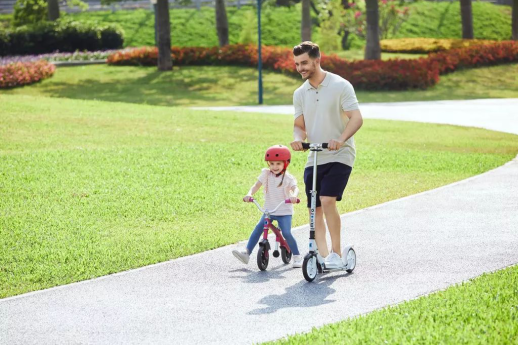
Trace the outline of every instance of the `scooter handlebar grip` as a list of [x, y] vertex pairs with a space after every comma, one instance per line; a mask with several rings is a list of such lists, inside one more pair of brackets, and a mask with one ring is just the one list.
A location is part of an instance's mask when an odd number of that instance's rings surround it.
[[322, 143], [322, 147], [323, 149], [327, 149], [328, 147], [328, 143]]
[[252, 197], [250, 197], [250, 199], [244, 202], [250, 202], [250, 203], [254, 201], [254, 198]]
[[310, 143], [306, 143], [302, 142], [303, 149], [309, 149], [310, 147]]

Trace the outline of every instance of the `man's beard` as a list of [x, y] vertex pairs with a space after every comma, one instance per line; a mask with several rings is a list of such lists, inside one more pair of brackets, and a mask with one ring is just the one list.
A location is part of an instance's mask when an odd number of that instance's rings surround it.
[[314, 74], [316, 72], [316, 68], [314, 64], [313, 64], [312, 68], [310, 68], [307, 72], [306, 76], [303, 76], [301, 72], [301, 76], [303, 80], [307, 80], [311, 78]]

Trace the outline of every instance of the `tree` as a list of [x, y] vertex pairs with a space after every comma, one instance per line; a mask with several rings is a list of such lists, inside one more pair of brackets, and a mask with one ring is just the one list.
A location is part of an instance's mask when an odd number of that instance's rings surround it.
[[58, 0], [47, 0], [48, 18], [51, 21], [56, 21], [60, 16], [60, 12]]
[[219, 46], [221, 47], [229, 44], [228, 25], [227, 15], [226, 8], [224, 0], [216, 0], [215, 7], [216, 25], [217, 33], [219, 41]]
[[518, 40], [518, 0], [512, 0], [512, 40]]
[[379, 19], [378, 4], [378, 0], [366, 0], [366, 21], [367, 25], [365, 54], [364, 59], [369, 60], [381, 60], [381, 52], [379, 34]]
[[311, 41], [311, 25], [310, 4], [310, 0], [302, 0], [302, 9], [301, 30], [301, 38], [302, 42], [307, 41]]
[[473, 26], [472, 5], [471, 0], [460, 0], [460, 8], [462, 23], [462, 39], [474, 39], [473, 32]]
[[157, 13], [158, 49], [158, 70], [163, 71], [167, 71], [172, 70], [173, 62], [172, 64], [171, 47], [170, 19], [169, 10], [169, 5], [168, 0], [157, 0]]

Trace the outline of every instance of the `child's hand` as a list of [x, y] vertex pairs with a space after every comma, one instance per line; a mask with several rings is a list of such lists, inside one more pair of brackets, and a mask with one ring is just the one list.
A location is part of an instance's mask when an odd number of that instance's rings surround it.
[[296, 197], [289, 197], [289, 199], [293, 205], [294, 204], [297, 203], [298, 198]]
[[243, 201], [246, 202], [250, 202], [250, 200], [254, 197], [247, 195], [244, 197], [243, 196]]

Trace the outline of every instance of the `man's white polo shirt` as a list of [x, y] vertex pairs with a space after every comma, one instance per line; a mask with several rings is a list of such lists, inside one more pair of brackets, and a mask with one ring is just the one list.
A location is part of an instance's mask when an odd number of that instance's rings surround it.
[[[326, 76], [320, 85], [316, 89], [311, 85], [308, 80], [294, 92], [293, 101], [295, 111], [294, 115], [295, 119], [303, 114], [307, 136], [307, 142], [314, 143], [326, 143], [333, 139], [339, 139], [350, 119], [343, 112], [359, 109], [358, 101], [356, 97], [354, 89], [350, 82], [335, 74], [326, 71]], [[332, 151], [324, 150], [318, 154], [318, 165], [334, 162], [339, 162], [353, 167], [356, 154], [354, 138], [352, 137], [347, 140], [342, 148], [337, 151]], [[312, 153], [310, 153], [306, 167], [313, 166], [313, 161]]]

